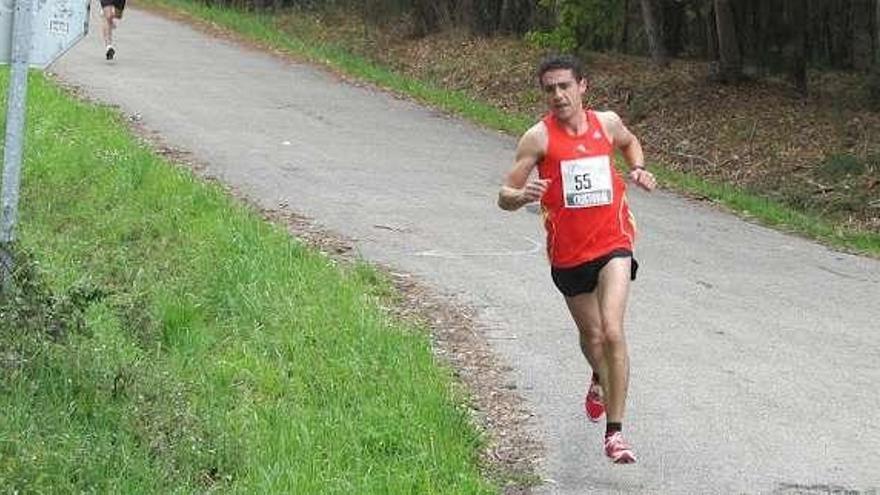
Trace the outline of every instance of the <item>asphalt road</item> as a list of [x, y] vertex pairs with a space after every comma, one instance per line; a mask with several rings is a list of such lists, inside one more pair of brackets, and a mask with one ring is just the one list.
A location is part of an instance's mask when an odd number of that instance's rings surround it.
[[513, 158], [515, 140], [372, 89], [350, 85], [312, 67], [294, 64], [202, 34], [186, 26], [131, 9], [117, 34], [118, 60], [105, 63], [95, 18], [91, 35], [51, 68], [64, 80], [82, 87], [86, 94], [139, 116], [146, 127], [208, 165], [208, 173], [231, 185], [267, 209], [283, 204], [352, 239], [361, 256], [415, 275], [457, 301], [474, 306], [495, 352], [513, 368], [512, 378], [535, 415], [534, 430], [546, 447], [541, 493], [776, 493], [880, 493], [880, 261], [835, 252], [811, 242], [748, 223], [709, 206], [660, 191], [650, 195], [631, 188], [631, 198], [642, 236], [636, 252], [643, 268], [632, 292], [627, 321], [633, 374], [625, 430], [640, 459], [636, 466], [611, 466], [601, 453], [602, 427], [586, 423], [581, 406], [587, 373], [565, 305], [550, 281], [538, 216], [527, 211], [505, 213], [495, 206], [497, 186]]

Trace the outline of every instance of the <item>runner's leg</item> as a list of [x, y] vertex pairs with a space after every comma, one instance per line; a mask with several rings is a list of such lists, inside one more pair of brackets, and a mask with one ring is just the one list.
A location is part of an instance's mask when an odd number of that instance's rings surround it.
[[598, 285], [596, 291], [603, 335], [605, 376], [599, 376], [603, 381], [607, 417], [609, 422], [623, 422], [629, 378], [629, 359], [623, 325], [626, 305], [628, 299], [631, 270], [631, 258], [627, 257], [612, 258], [600, 272]]
[[116, 16], [115, 7], [111, 5], [109, 5], [102, 8], [102, 36], [106, 47], [112, 45], [112, 32], [115, 26], [114, 24], [114, 20]]
[[594, 423], [600, 422], [605, 415], [603, 377], [607, 375], [607, 370], [604, 370], [604, 342], [597, 296], [593, 294], [585, 293], [577, 296], [566, 298], [566, 302], [578, 328], [579, 340], [581, 351], [592, 369], [593, 373], [588, 385], [584, 401], [584, 408], [587, 418]]
[[595, 291], [591, 293], [585, 293], [570, 297], [566, 297], [566, 303], [578, 329], [581, 350], [593, 371], [599, 375], [600, 383], [605, 391], [607, 384], [606, 380], [607, 372], [604, 354], [605, 350], [604, 333], [602, 329], [598, 297]]
[[604, 359], [604, 337], [602, 331], [598, 300], [595, 292], [565, 298], [566, 302], [579, 331], [579, 342], [581, 350], [594, 372], [602, 375], [601, 370]]

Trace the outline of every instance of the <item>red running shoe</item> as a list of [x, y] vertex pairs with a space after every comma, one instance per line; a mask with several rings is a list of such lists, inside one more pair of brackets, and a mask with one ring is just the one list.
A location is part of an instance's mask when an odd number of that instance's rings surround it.
[[604, 447], [606, 456], [615, 464], [626, 464], [635, 463], [636, 459], [630, 446], [625, 441], [620, 432], [616, 432], [611, 435], [605, 437]]
[[605, 408], [603, 400], [601, 385], [592, 379], [585, 398], [585, 411], [589, 420], [594, 423], [598, 422], [605, 416]]

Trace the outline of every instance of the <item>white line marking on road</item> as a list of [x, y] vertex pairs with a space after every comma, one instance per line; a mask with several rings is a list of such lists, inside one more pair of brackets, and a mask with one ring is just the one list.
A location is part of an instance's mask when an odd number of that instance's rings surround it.
[[413, 253], [414, 256], [435, 257], [439, 258], [454, 259], [468, 257], [495, 257], [532, 255], [540, 252], [542, 248], [542, 244], [529, 237], [524, 237], [533, 247], [527, 250], [509, 251], [496, 251], [474, 252], [455, 252], [439, 250], [430, 250]]

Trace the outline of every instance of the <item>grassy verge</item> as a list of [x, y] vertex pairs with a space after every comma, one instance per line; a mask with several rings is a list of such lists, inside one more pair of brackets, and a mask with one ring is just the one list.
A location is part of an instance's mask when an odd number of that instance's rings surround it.
[[237, 205], [218, 187], [206, 185], [155, 156], [128, 133], [120, 117], [111, 110], [73, 100], [36, 73], [31, 79], [19, 238], [19, 273], [15, 291], [0, 296], [0, 487], [13, 493], [187, 493], [203, 491], [261, 493], [486, 493], [494, 490], [481, 476], [476, 457], [481, 444], [447, 370], [436, 367], [427, 334], [390, 320], [378, 307], [377, 300], [392, 296], [390, 287], [367, 266], [338, 267], [328, 259], [305, 248], [247, 208]]
[[[476, 99], [461, 91], [449, 91], [432, 82], [416, 80], [400, 74], [334, 44], [313, 42], [315, 30], [320, 30], [320, 25], [308, 26], [306, 22], [288, 23], [282, 29], [277, 22], [279, 17], [208, 6], [187, 0], [148, 0], [148, 5], [175, 9], [243, 35], [248, 38], [332, 69], [412, 97], [427, 104], [511, 134], [520, 134], [532, 124], [532, 116], [506, 112]], [[666, 169], [662, 164], [651, 164], [664, 186], [690, 194], [708, 198], [727, 207], [736, 212], [767, 225], [822, 241], [835, 247], [880, 257], [880, 233], [841, 228], [820, 217], [748, 191]]]
[[793, 208], [768, 198], [756, 195], [732, 186], [711, 182], [699, 177], [663, 168], [662, 165], [653, 167], [659, 181], [680, 191], [705, 197], [725, 206], [738, 214], [789, 233], [802, 235], [820, 241], [837, 248], [880, 257], [880, 233], [841, 228], [817, 216]]

